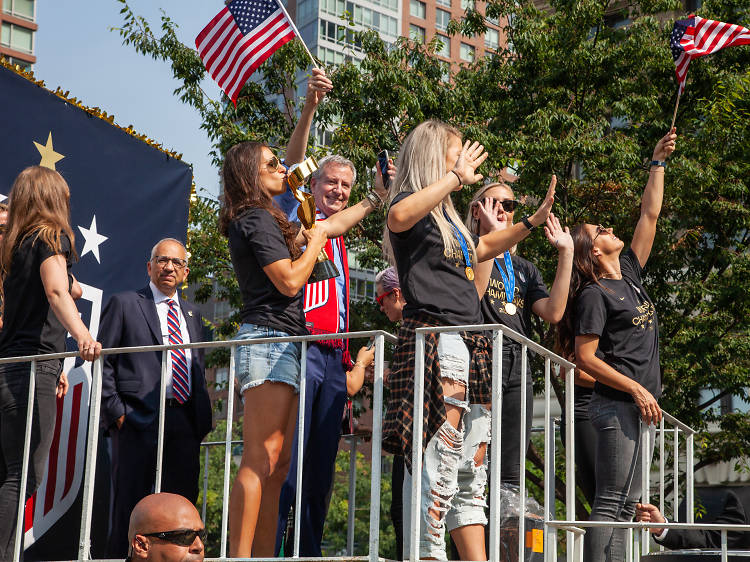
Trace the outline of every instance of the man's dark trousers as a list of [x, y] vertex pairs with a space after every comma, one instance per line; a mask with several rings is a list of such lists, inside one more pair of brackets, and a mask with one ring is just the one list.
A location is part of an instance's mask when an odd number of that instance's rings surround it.
[[[157, 426], [139, 429], [130, 424], [126, 419], [120, 430], [111, 430], [113, 455], [113, 500], [112, 527], [109, 540], [109, 555], [126, 556], [127, 536], [130, 515], [137, 502], [154, 491], [157, 449]], [[194, 504], [197, 500], [200, 465], [200, 441], [196, 437], [196, 432], [190, 419], [189, 401], [183, 405], [176, 405], [172, 399], [166, 409], [161, 491], [182, 495]]]
[[[305, 434], [300, 527], [300, 555], [307, 557], [320, 557], [323, 531], [333, 479], [335, 462], [341, 431], [342, 418], [346, 400], [346, 375], [342, 361], [342, 350], [329, 348], [315, 344], [308, 347], [306, 369]], [[279, 509], [279, 522], [277, 530], [276, 553], [280, 550], [282, 538], [287, 526], [287, 517], [291, 508], [295, 505], [297, 453], [298, 435], [295, 431], [290, 470], [281, 491]]]

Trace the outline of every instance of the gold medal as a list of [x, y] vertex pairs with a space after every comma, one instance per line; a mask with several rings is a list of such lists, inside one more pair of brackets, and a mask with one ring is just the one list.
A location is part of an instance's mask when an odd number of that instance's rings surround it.
[[511, 302], [506, 302], [504, 306], [505, 312], [510, 315], [515, 315], [517, 309], [516, 305]]
[[465, 273], [468, 280], [473, 281], [475, 277], [475, 275], [472, 267], [466, 267], [465, 269]]

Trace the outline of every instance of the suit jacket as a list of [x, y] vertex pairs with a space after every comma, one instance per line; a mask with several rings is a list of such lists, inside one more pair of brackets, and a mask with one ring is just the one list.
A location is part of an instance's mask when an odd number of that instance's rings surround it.
[[[692, 530], [670, 529], [663, 540], [657, 542], [672, 550], [679, 549], [692, 549], [696, 548], [709, 549], [721, 549], [721, 532], [717, 530]], [[744, 509], [740, 500], [733, 492], [728, 490], [722, 512], [712, 521], [699, 521], [705, 523], [728, 524], [746, 524], [746, 518]], [[750, 548], [750, 533], [738, 531], [728, 531], [727, 536], [728, 549], [745, 549]]]
[[[162, 352], [143, 352], [105, 356], [103, 368], [101, 427], [108, 430], [123, 413], [128, 423], [139, 429], [156, 428], [158, 421]], [[158, 345], [163, 344], [161, 327], [151, 289], [147, 286], [139, 291], [118, 293], [111, 297], [101, 316], [99, 332], [101, 344], [105, 348]], [[191, 354], [191, 396], [186, 405], [192, 414], [192, 420], [197, 438], [202, 439], [211, 429], [211, 406], [204, 375], [204, 354], [202, 349], [192, 349]], [[178, 298], [185, 319], [191, 342], [202, 342], [202, 320], [198, 307]]]

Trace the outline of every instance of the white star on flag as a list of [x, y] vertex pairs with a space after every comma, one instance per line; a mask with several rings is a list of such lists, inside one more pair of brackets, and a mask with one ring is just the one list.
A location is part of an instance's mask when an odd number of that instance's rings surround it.
[[2, 194], [0, 194], [0, 202], [2, 202], [6, 200], [7, 198], [8, 197]]
[[97, 232], [96, 218], [94, 214], [90, 227], [88, 229], [79, 225], [78, 227], [85, 239], [84, 247], [81, 253], [81, 258], [89, 252], [93, 254], [99, 264], [100, 262], [99, 245], [108, 240], [108, 237], [102, 235]]

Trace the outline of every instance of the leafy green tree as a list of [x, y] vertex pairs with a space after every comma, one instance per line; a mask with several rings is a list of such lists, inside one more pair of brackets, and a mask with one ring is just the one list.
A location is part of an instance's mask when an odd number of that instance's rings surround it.
[[[489, 0], [485, 14], [500, 21], [509, 43], [497, 52], [452, 71], [435, 54], [436, 44], [420, 45], [401, 39], [389, 47], [373, 32], [357, 34], [365, 58], [357, 65], [348, 63], [329, 70], [335, 88], [318, 111], [318, 125], [333, 128], [331, 150], [351, 158], [360, 170], [373, 165], [379, 148], [396, 152], [406, 134], [423, 119], [436, 118], [449, 122], [486, 146], [490, 154], [481, 171], [491, 179], [509, 165], [521, 175], [515, 187], [517, 193], [540, 198], [552, 173], [558, 176], [556, 212], [569, 226], [582, 221], [611, 225], [622, 239], [631, 239], [647, 174], [643, 167], [656, 142], [669, 128], [677, 90], [668, 42], [672, 24], [663, 14], [683, 15], [676, 0], [632, 0], [623, 5], [605, 0], [554, 0], [544, 10], [531, 1]], [[750, 380], [750, 331], [748, 169], [748, 103], [750, 48], [734, 47], [692, 62], [677, 116], [678, 144], [667, 170], [665, 200], [656, 240], [646, 272], [646, 284], [659, 312], [665, 410], [702, 431], [697, 466], [750, 455], [750, 426], [747, 413], [722, 416], [716, 407], [723, 396], [747, 397]], [[289, 137], [297, 106], [292, 79], [309, 64], [296, 40], [278, 51], [243, 90], [236, 110], [225, 102], [208, 100], [199, 85], [206, 74], [194, 50], [178, 43], [173, 22], [164, 15], [158, 37], [145, 21], [133, 14], [124, 0], [122, 39], [143, 54], [170, 62], [180, 86], [174, 93], [201, 113], [203, 125], [215, 145], [216, 164], [227, 147], [244, 138], [280, 142]], [[205, 262], [191, 272], [191, 283], [200, 284], [200, 299], [215, 291], [238, 303], [225, 242], [215, 235], [216, 203], [198, 200], [191, 225], [191, 250]], [[360, 248], [364, 265], [379, 265], [384, 215], [375, 213], [349, 234], [349, 244]], [[707, 0], [699, 12], [704, 17], [750, 26], [750, 8], [745, 0]], [[534, 235], [521, 245], [520, 253], [537, 264], [548, 282], [553, 278], [556, 256], [542, 236]], [[463, 19], [450, 24], [453, 33], [481, 33], [486, 15], [470, 8]], [[554, 329], [537, 321], [534, 336], [549, 348], [554, 344]], [[472, 189], [455, 194], [459, 209], [465, 210]], [[363, 325], [382, 325], [370, 310], [362, 310]], [[353, 201], [361, 198], [369, 183], [365, 178], [353, 191]], [[564, 391], [556, 380], [555, 392], [560, 400]], [[230, 335], [232, 326], [224, 326], [218, 333]], [[720, 431], [707, 432], [711, 423]]]

